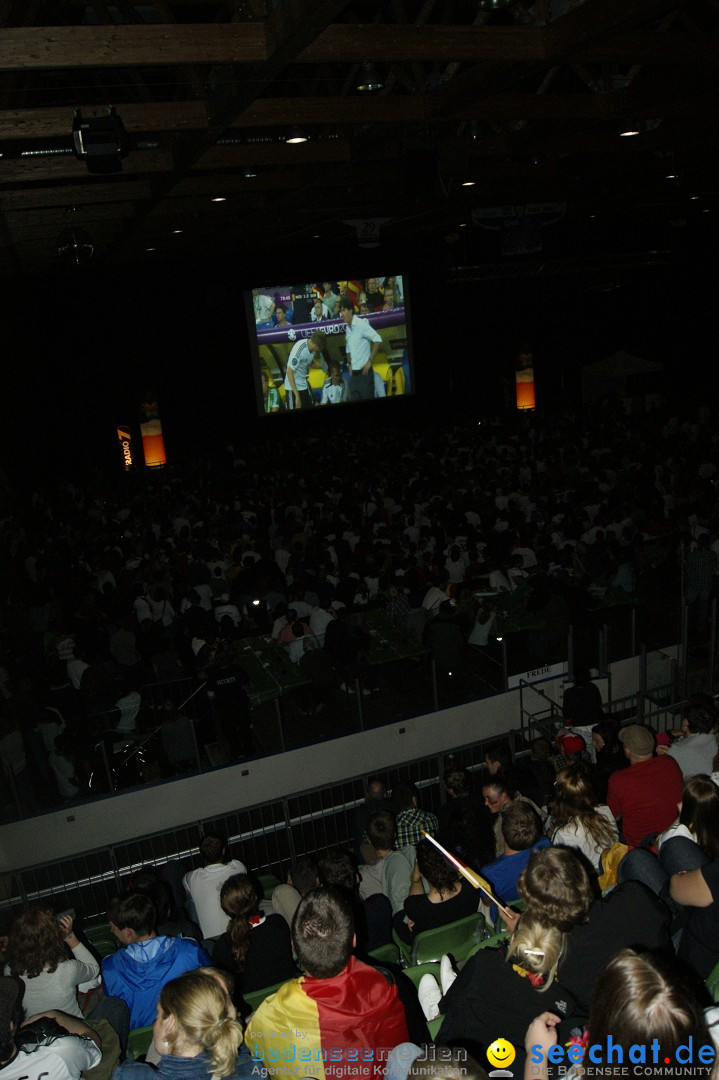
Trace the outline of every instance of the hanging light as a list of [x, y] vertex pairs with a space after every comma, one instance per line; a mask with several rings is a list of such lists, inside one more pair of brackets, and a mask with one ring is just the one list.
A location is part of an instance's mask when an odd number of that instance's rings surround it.
[[374, 65], [370, 62], [365, 62], [362, 66], [356, 87], [357, 91], [365, 93], [376, 91], [382, 89], [384, 85]]

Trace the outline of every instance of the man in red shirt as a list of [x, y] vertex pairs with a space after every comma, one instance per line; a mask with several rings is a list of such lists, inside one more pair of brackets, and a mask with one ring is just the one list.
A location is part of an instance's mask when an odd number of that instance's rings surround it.
[[638, 847], [646, 837], [664, 831], [676, 818], [683, 791], [683, 782], [681, 770], [674, 760], [667, 756], [655, 756], [655, 734], [647, 727], [640, 725], [630, 725], [620, 730], [619, 737], [631, 767], [613, 773], [609, 780], [607, 802], [616, 819], [620, 822], [625, 841], [630, 847]]

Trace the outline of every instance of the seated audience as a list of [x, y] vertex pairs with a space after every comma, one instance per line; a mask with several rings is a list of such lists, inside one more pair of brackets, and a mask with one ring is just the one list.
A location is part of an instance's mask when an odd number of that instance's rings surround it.
[[609, 778], [607, 801], [610, 809], [621, 829], [625, 842], [632, 847], [642, 846], [642, 842], [667, 828], [674, 820], [678, 804], [681, 800], [683, 787], [681, 770], [674, 760], [666, 756], [654, 756], [655, 736], [649, 728], [635, 724], [622, 728], [618, 736], [630, 765], [627, 769], [615, 772]]
[[220, 979], [205, 971], [195, 971], [172, 980], [163, 987], [157, 1006], [157, 1014], [153, 1027], [154, 1048], [157, 1056], [156, 1066], [128, 1060], [115, 1071], [113, 1080], [148, 1080], [157, 1075], [163, 1080], [210, 1080], [227, 1077], [248, 1079], [254, 1075], [263, 1075], [263, 1070], [258, 1074], [243, 1043], [243, 1031], [229, 996]]
[[[578, 1080], [582, 1075], [613, 1076], [631, 1068], [630, 1050], [637, 1047], [645, 1048], [646, 1060], [650, 1061], [649, 1048], [658, 1045], [664, 1058], [672, 1063], [672, 1075], [692, 1077], [702, 1068], [697, 1065], [699, 1048], [715, 1046], [708, 1016], [703, 1009], [702, 988], [690, 979], [681, 967], [664, 956], [624, 948], [615, 954], [599, 972], [592, 997], [588, 1026], [576, 1042], [593, 1048], [590, 1060], [584, 1066], [572, 1065], [565, 1074], [572, 1080]], [[549, 1050], [557, 1044], [562, 1017], [551, 1011], [540, 1014], [527, 1029], [524, 1046], [527, 1054], [524, 1080], [547, 1080]], [[688, 1060], [677, 1051], [692, 1045], [695, 1050]], [[656, 1071], [651, 1065], [645, 1065], [647, 1071]]]
[[624, 753], [623, 747], [618, 738], [619, 726], [615, 721], [608, 718], [594, 725], [592, 729], [592, 742], [595, 753], [595, 762], [589, 766], [593, 789], [600, 802], [606, 802], [609, 778], [613, 772], [627, 768], [629, 763]]
[[271, 907], [276, 913], [281, 914], [290, 928], [297, 907], [302, 897], [318, 885], [318, 871], [316, 859], [308, 856], [303, 856], [296, 860], [288, 872], [286, 882], [275, 887], [271, 899]]
[[[517, 898], [517, 885], [519, 877], [525, 868], [533, 851], [549, 846], [549, 841], [542, 833], [542, 820], [532, 806], [527, 803], [516, 801], [509, 805], [501, 815], [501, 824], [504, 847], [502, 856], [481, 868], [481, 874], [490, 881], [497, 899], [508, 902]], [[496, 918], [496, 908], [494, 905], [489, 913], [493, 922]]]
[[40, 1040], [32, 1037], [30, 1030], [23, 1031], [23, 982], [15, 976], [2, 976], [0, 980], [0, 1069], [4, 1080], [26, 1080], [30, 1076], [62, 1077], [66, 1080], [79, 1080], [86, 1071], [94, 1069], [102, 1061], [101, 1038], [88, 1024], [74, 1015], [66, 1014], [58, 1010], [49, 1010], [43, 1014], [47, 1021], [54, 1022], [53, 1034]]
[[717, 752], [717, 740], [716, 731], [718, 716], [714, 701], [709, 694], [697, 694], [690, 698], [686, 705], [681, 724], [682, 737], [666, 748], [658, 748], [657, 753], [665, 753], [677, 762], [685, 779], [698, 774], [707, 774], [711, 772], [713, 760]]
[[260, 913], [257, 894], [249, 876], [237, 873], [223, 883], [220, 894], [221, 907], [229, 919], [227, 930], [217, 939], [213, 951], [213, 961], [219, 967], [225, 969], [234, 975], [238, 991], [249, 992], [280, 982], [297, 974], [292, 957], [289, 928], [284, 918], [278, 914], [265, 915]]
[[554, 845], [563, 845], [577, 849], [586, 857], [594, 869], [600, 870], [601, 853], [617, 841], [618, 833], [616, 822], [608, 806], [597, 803], [584, 763], [574, 762], [558, 773], [551, 811], [552, 829], [551, 838]]
[[395, 845], [400, 849], [408, 845], [415, 845], [422, 839], [425, 831], [436, 838], [439, 831], [439, 824], [436, 815], [419, 807], [419, 794], [417, 788], [410, 784], [396, 784], [392, 791], [393, 800], [398, 808], [396, 819], [397, 836]]
[[[650, 949], [668, 948], [670, 913], [657, 897], [637, 882], [629, 882], [617, 887], [606, 899], [596, 899], [596, 884], [585, 864], [571, 849], [550, 847], [533, 853], [518, 883], [518, 892], [526, 907], [522, 914], [505, 920], [512, 931], [508, 953], [509, 965], [497, 950], [483, 949], [472, 956], [439, 1004], [444, 1017], [439, 1036], [444, 1043], [454, 1039], [471, 1049], [474, 1044], [489, 1046], [499, 1030], [517, 1049], [517, 1061], [520, 1071], [524, 1064], [523, 1043], [528, 1014], [538, 1007], [537, 989], [545, 988], [544, 1007], [562, 1016], [588, 1016], [592, 991], [599, 969], [618, 949], [630, 945]], [[540, 978], [526, 978], [526, 970]]]
[[19, 976], [25, 984], [23, 1007], [29, 1016], [54, 1008], [78, 1018], [83, 1016], [77, 998], [77, 991], [86, 992], [99, 984], [100, 965], [89, 951], [79, 940], [74, 932], [72, 915], [66, 914], [57, 919], [51, 909], [31, 907], [26, 909], [17, 917], [12, 925], [5, 952], [5, 974]]
[[219, 896], [222, 883], [233, 875], [246, 873], [246, 868], [243, 863], [230, 857], [226, 840], [219, 835], [208, 833], [203, 838], [200, 844], [199, 855], [202, 862], [201, 866], [185, 875], [183, 882], [204, 938], [209, 939], [216, 937], [223, 933], [227, 927], [228, 917], [222, 910]]
[[[292, 930], [293, 947], [298, 961], [305, 974], [288, 982], [259, 1006], [248, 1024], [245, 1039], [255, 1061], [271, 1063], [286, 1077], [304, 1077], [318, 1069], [330, 1080], [344, 1078], [350, 1060], [358, 1080], [371, 1080], [377, 1072], [376, 1052], [381, 1048], [392, 1047], [407, 1040], [408, 1034], [404, 1010], [395, 985], [391, 985], [383, 973], [364, 964], [352, 956], [354, 926], [350, 901], [336, 890], [320, 888], [306, 895], [298, 907]], [[299, 1045], [293, 1031], [299, 1028], [305, 1034]], [[336, 1062], [327, 1053], [331, 1047], [339, 1054]]]
[[502, 818], [505, 811], [515, 802], [524, 802], [534, 810], [543, 822], [544, 816], [534, 802], [530, 799], [518, 792], [513, 792], [499, 775], [488, 779], [483, 783], [482, 792], [485, 805], [493, 816], [493, 827], [495, 842], [495, 854], [498, 859], [504, 852], [504, 838], [502, 830]]
[[[399, 935], [407, 942], [411, 942], [416, 935], [426, 930], [443, 926], [478, 911], [480, 895], [431, 842], [424, 839], [417, 842], [415, 863], [412, 873], [409, 892], [404, 902], [404, 910], [395, 915], [394, 924]], [[425, 893], [423, 879], [428, 883], [429, 889]]]
[[145, 893], [135, 892], [116, 898], [111, 904], [109, 914], [110, 929], [123, 947], [102, 960], [102, 976], [105, 992], [124, 1001], [130, 1009], [130, 1028], [144, 1027], [152, 1023], [161, 989], [169, 981], [186, 972], [209, 963], [209, 956], [193, 939], [159, 936], [156, 932], [156, 912], [151, 899]]
[[364, 900], [376, 893], [383, 893], [390, 901], [393, 915], [402, 910], [405, 899], [409, 893], [411, 872], [414, 861], [414, 848], [410, 846], [399, 851], [393, 850], [396, 839], [396, 823], [394, 815], [386, 811], [382, 811], [371, 817], [366, 827], [368, 838], [377, 856], [372, 862], [364, 864], [360, 867], [360, 896]]

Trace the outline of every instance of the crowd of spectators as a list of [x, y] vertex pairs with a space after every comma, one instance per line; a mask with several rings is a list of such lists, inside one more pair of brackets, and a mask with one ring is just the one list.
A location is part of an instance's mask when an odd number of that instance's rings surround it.
[[[496, 1065], [495, 1041], [508, 1040], [519, 1075], [546, 1077], [550, 1048], [596, 1043], [603, 1023], [623, 1053], [660, 1038], [663, 1053], [675, 1053], [686, 1034], [708, 1048], [700, 1063], [711, 1066], [715, 1053], [712, 1031], [718, 1018], [705, 984], [719, 962], [719, 763], [716, 704], [710, 696], [690, 699], [675, 737], [658, 739], [649, 727], [631, 723], [613, 731], [625, 753], [604, 763], [608, 781], [608, 806], [598, 800], [591, 779], [603, 773], [581, 736], [559, 732], [556, 755], [535, 752], [516, 761], [507, 744], [489, 746], [475, 792], [471, 773], [452, 761], [444, 772], [445, 799], [436, 814], [422, 807], [422, 791], [407, 782], [390, 791], [380, 777], [369, 779], [366, 799], [355, 812], [354, 850], [331, 848], [305, 854], [265, 899], [261, 886], [221, 835], [205, 834], [194, 870], [171, 861], [134, 872], [108, 909], [109, 930], [121, 946], [98, 959], [75, 934], [73, 915], [30, 906], [18, 915], [3, 946], [5, 967], [0, 983], [0, 1065], [18, 1079], [35, 1044], [21, 1023], [23, 995], [28, 1026], [52, 1019], [37, 1048], [44, 1066], [59, 1056], [67, 1080], [93, 1065], [119, 1066], [115, 1080], [154, 1069], [169, 1080], [209, 1080], [210, 1076], [264, 1075], [281, 1065], [284, 1075], [304, 1077], [308, 1063], [322, 1062], [326, 1080], [342, 1080], [347, 1061], [357, 1062], [357, 1076], [370, 1080], [380, 1066], [392, 1080], [424, 1075], [411, 1064], [440, 1062], [459, 1054], [468, 1074], [485, 1080], [485, 1059]], [[395, 940], [410, 948], [420, 934], [469, 919], [468, 934], [498, 934], [458, 964], [450, 954], [412, 979], [385, 951]], [[132, 1031], [153, 1024], [154, 1040], [141, 1067], [121, 1063]], [[607, 719], [597, 724], [603, 747], [612, 742]], [[640, 992], [645, 1008], [626, 1015]], [[660, 1004], [671, 1000], [671, 1022]], [[622, 1016], [612, 1004], [627, 998]], [[696, 1057], [678, 1063], [696, 1068]]]
[[626, 415], [617, 403], [608, 403], [583, 418], [539, 416], [517, 422], [387, 428], [345, 438], [304, 435], [301, 454], [278, 454], [278, 444], [226, 449], [224, 460], [111, 483], [104, 477], [80, 486], [68, 479], [56, 487], [10, 496], [0, 524], [1, 564], [0, 751], [5, 777], [11, 772], [27, 810], [87, 791], [88, 730], [130, 735], [138, 724], [142, 686], [213, 678], [217, 699], [207, 740], [224, 739], [231, 758], [253, 751], [243, 673], [226, 660], [235, 639], [265, 632], [298, 660], [310, 643], [320, 643], [338, 615], [382, 605], [397, 627], [419, 632], [440, 661], [449, 641], [487, 649], [499, 619], [526, 618], [533, 627], [533, 658], [541, 663], [562, 656], [569, 624], [579, 625], [601, 595], [639, 596], [646, 604], [676, 603], [683, 570], [693, 629], [702, 631], [716, 578], [718, 538], [714, 508], [717, 440], [707, 407], [687, 422], [663, 413]]

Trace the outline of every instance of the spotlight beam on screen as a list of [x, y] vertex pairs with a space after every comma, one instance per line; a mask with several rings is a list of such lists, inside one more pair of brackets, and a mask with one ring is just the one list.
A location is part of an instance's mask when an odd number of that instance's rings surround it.
[[[412, 394], [415, 390], [409, 287], [405, 274], [349, 279], [331, 279], [299, 284], [258, 285], [244, 292], [258, 414], [272, 416], [297, 411], [298, 399], [300, 411], [368, 403], [375, 402]], [[351, 310], [341, 304], [342, 297], [352, 301]]]

